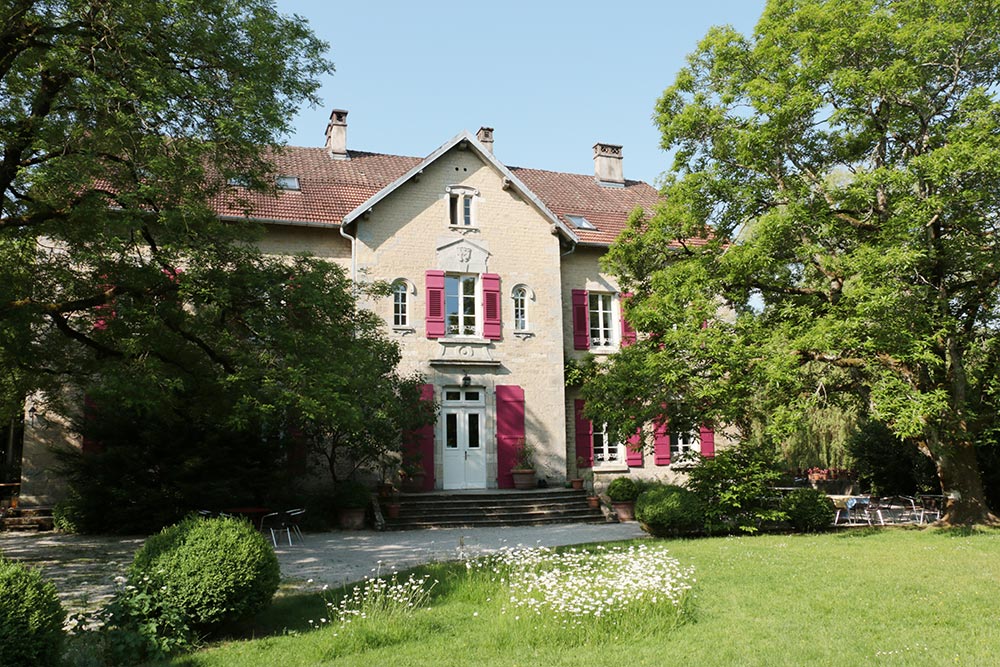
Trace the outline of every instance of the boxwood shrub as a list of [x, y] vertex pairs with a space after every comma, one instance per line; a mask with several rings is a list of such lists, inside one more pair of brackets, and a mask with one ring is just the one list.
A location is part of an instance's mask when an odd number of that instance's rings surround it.
[[633, 479], [626, 477], [620, 477], [613, 480], [608, 486], [607, 493], [612, 502], [632, 502], [636, 500], [641, 491], [640, 487]]
[[657, 536], [670, 536], [703, 532], [705, 525], [705, 506], [697, 495], [682, 487], [674, 485], [654, 485], [643, 491], [636, 500], [635, 511], [636, 518], [647, 532]]
[[40, 667], [59, 664], [64, 642], [63, 624], [66, 614], [58, 598], [54, 584], [43, 579], [37, 571], [0, 557], [0, 665], [30, 665]]
[[801, 488], [791, 491], [781, 499], [781, 509], [786, 515], [788, 521], [797, 532], [814, 532], [824, 530], [830, 527], [833, 523], [835, 515], [835, 509], [831, 500], [819, 490], [811, 488]]

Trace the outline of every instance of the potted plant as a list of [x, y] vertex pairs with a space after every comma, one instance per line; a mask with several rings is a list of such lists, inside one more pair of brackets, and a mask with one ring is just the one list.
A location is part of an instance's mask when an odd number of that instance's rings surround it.
[[607, 493], [619, 520], [623, 522], [634, 520], [634, 503], [641, 490], [638, 484], [633, 480], [627, 477], [620, 477], [613, 480], [608, 487]]
[[586, 464], [586, 459], [579, 455], [576, 460], [576, 465], [577, 477], [572, 478], [569, 480], [571, 488], [575, 490], [583, 489], [584, 485], [583, 469]]
[[408, 454], [403, 458], [399, 473], [403, 490], [408, 493], [417, 493], [424, 490], [425, 478], [426, 474], [421, 464], [421, 455], [418, 453]]
[[356, 480], [347, 480], [339, 483], [335, 496], [335, 501], [338, 517], [338, 524], [342, 529], [356, 530], [364, 528], [366, 510], [371, 498], [371, 491], [362, 483]]
[[[594, 477], [593, 468], [582, 468], [583, 487], [587, 490], [587, 499], [589, 508], [594, 509], [600, 508], [600, 497], [598, 496], [594, 487]], [[580, 462], [587, 463], [582, 457], [578, 457], [578, 471], [581, 470]]]
[[511, 472], [515, 489], [531, 489], [537, 487], [536, 475], [532, 458], [533, 452], [531, 447], [521, 438], [517, 444], [517, 448], [515, 452], [515, 457]]
[[391, 494], [380, 501], [383, 513], [387, 519], [398, 519], [399, 517], [401, 506], [399, 500], [398, 494], [394, 489]]

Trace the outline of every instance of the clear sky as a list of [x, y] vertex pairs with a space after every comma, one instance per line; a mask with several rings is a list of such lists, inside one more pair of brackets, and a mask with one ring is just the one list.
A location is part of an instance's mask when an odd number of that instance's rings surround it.
[[474, 133], [483, 125], [495, 128], [495, 155], [507, 165], [576, 173], [593, 173], [592, 145], [599, 141], [623, 145], [625, 177], [655, 183], [670, 164], [652, 120], [654, 104], [711, 25], [729, 24], [748, 35], [752, 31], [766, 0], [633, 1], [508, 0], [504, 2], [444, 2], [437, 0], [384, 1], [276, 0], [280, 12], [306, 17], [315, 33], [330, 45], [329, 54], [338, 71], [322, 83], [323, 108], [301, 110], [295, 121], [296, 131], [289, 144], [320, 147], [331, 108], [348, 109], [348, 149], [424, 157], [464, 129]]

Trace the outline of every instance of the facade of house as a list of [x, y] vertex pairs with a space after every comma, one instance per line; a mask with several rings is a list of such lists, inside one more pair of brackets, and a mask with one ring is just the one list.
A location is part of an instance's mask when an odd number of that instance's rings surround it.
[[[716, 439], [711, 428], [694, 433], [671, 433], [665, 425], [654, 425], [627, 443], [609, 442], [602, 426], [584, 419], [577, 389], [565, 386], [564, 371], [566, 360], [611, 354], [636, 336], [622, 316], [622, 295], [613, 277], [601, 270], [600, 258], [622, 230], [634, 208], [652, 209], [658, 194], [648, 183], [624, 179], [621, 146], [600, 143], [594, 146], [594, 174], [570, 174], [506, 166], [493, 155], [493, 129], [459, 133], [424, 158], [369, 153], [347, 149], [347, 111], [333, 111], [323, 148], [289, 148], [278, 157], [278, 196], [250, 195], [251, 217], [266, 224], [261, 249], [276, 256], [305, 252], [341, 264], [356, 281], [383, 280], [392, 284], [391, 297], [361, 304], [379, 314], [403, 348], [403, 372], [419, 371], [426, 379], [425, 396], [440, 404], [437, 422], [416, 441], [428, 489], [509, 488], [515, 451], [525, 441], [533, 448], [539, 477], [556, 486], [592, 466], [598, 487], [620, 474], [671, 479], [675, 474], [672, 463], [686, 448], [713, 453]], [[30, 426], [26, 435], [23, 496], [45, 501], [47, 485], [30, 483], [42, 473], [32, 469]], [[236, 220], [247, 216], [245, 210], [219, 203], [220, 216]]]

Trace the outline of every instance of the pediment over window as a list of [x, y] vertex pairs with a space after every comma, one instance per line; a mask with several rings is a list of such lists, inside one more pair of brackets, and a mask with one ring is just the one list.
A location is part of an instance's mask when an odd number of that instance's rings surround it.
[[457, 239], [451, 237], [437, 245], [437, 269], [452, 273], [487, 273], [487, 266], [490, 253], [484, 244], [474, 242], [464, 238]]

